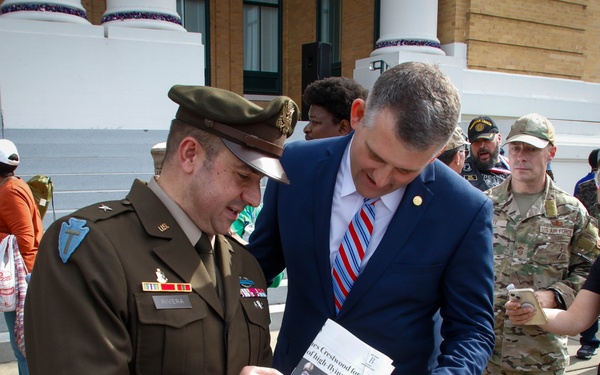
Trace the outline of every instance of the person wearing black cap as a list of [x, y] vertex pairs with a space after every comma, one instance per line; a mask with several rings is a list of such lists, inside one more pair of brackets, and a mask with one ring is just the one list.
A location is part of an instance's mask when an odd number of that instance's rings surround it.
[[180, 106], [169, 130], [161, 174], [146, 183], [136, 179], [126, 199], [95, 204], [58, 220], [49, 227], [41, 243], [35, 272], [32, 276], [25, 311], [25, 337], [31, 374], [218, 374], [237, 375], [246, 365], [269, 366], [271, 362], [267, 284], [258, 263], [245, 249], [227, 234], [231, 224], [246, 205], [257, 206], [261, 199], [259, 182], [263, 175], [282, 183], [290, 182], [279, 161], [286, 137], [292, 134], [298, 115], [298, 106], [288, 97], [276, 97], [264, 109], [229, 91], [199, 86], [173, 86], [168, 96]]
[[468, 127], [468, 138], [471, 145], [471, 150], [470, 155], [465, 161], [461, 174], [468, 181], [479, 190], [484, 191], [499, 184], [510, 175], [510, 170], [508, 161], [504, 156], [500, 155], [500, 149], [502, 137], [495, 122], [489, 117], [485, 116], [479, 116], [471, 121]]

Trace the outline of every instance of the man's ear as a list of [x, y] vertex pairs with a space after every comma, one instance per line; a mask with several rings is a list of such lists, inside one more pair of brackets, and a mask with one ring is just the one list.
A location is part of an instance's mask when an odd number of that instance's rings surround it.
[[351, 109], [351, 120], [350, 122], [352, 129], [356, 130], [361, 123], [365, 113], [366, 104], [363, 99], [355, 99], [352, 104]]
[[342, 119], [338, 125], [338, 135], [342, 136], [345, 135], [349, 134], [352, 130], [352, 128], [349, 121], [345, 119]]
[[458, 165], [460, 164], [459, 161], [460, 156], [460, 152], [456, 152], [453, 158], [452, 163], [454, 163]]
[[205, 160], [204, 159], [205, 153], [203, 148], [199, 141], [193, 137], [189, 136], [183, 139], [179, 144], [177, 156], [177, 160], [181, 167], [184, 172], [189, 173], [193, 172], [197, 165]]
[[555, 157], [557, 149], [557, 147], [553, 145], [550, 144], [549, 151], [549, 158], [548, 162], [552, 161]]

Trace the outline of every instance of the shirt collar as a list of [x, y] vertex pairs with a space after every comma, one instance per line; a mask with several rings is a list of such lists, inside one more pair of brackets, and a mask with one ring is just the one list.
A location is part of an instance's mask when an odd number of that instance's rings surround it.
[[[354, 139], [354, 135], [345, 149], [340, 168], [340, 171], [342, 179], [341, 197], [343, 197], [354, 195], [357, 197], [361, 197], [357, 190], [351, 172], [350, 149]], [[381, 197], [381, 201], [388, 211], [394, 212], [399, 205], [405, 191], [406, 187], [404, 186]]]
[[166, 207], [190, 241], [192, 245], [195, 245], [199, 240], [202, 234], [201, 230], [197, 227], [185, 212], [160, 186], [156, 181], [156, 178], [152, 178], [148, 183], [148, 187], [150, 188]]

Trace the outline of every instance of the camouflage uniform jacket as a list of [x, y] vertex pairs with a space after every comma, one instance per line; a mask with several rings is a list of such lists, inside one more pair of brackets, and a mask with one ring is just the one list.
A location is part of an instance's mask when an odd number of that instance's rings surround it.
[[560, 371], [568, 365], [567, 337], [548, 333], [537, 326], [529, 325], [515, 326], [505, 317], [504, 305], [507, 300], [506, 287], [512, 283], [516, 288], [551, 289], [559, 292], [567, 307], [571, 305], [577, 293], [586, 279], [598, 251], [598, 232], [595, 220], [588, 215], [582, 203], [556, 186], [550, 178], [546, 178], [546, 186], [542, 195], [532, 206], [526, 215], [522, 216], [510, 190], [512, 177], [508, 177], [502, 184], [485, 192], [494, 202], [494, 267], [495, 273], [494, 306], [496, 345], [490, 361], [509, 371]]
[[589, 214], [593, 217], [597, 218], [597, 221], [600, 216], [600, 206], [597, 201], [597, 190], [595, 181], [592, 179], [579, 184], [577, 187], [575, 197], [581, 201], [587, 209]]

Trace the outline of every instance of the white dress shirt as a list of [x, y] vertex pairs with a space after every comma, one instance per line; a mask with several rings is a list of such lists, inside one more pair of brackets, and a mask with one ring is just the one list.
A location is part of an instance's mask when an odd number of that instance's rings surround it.
[[[330, 262], [332, 266], [338, 253], [343, 237], [352, 218], [358, 210], [360, 210], [364, 202], [364, 198], [357, 192], [351, 173], [349, 151], [352, 145], [353, 138], [346, 148], [337, 174], [332, 203], [332, 209], [330, 223]], [[362, 271], [375, 251], [381, 240], [395, 212], [399, 205], [405, 191], [405, 187], [402, 187], [382, 197], [375, 205], [375, 221], [372, 235], [361, 264], [360, 271]]]

